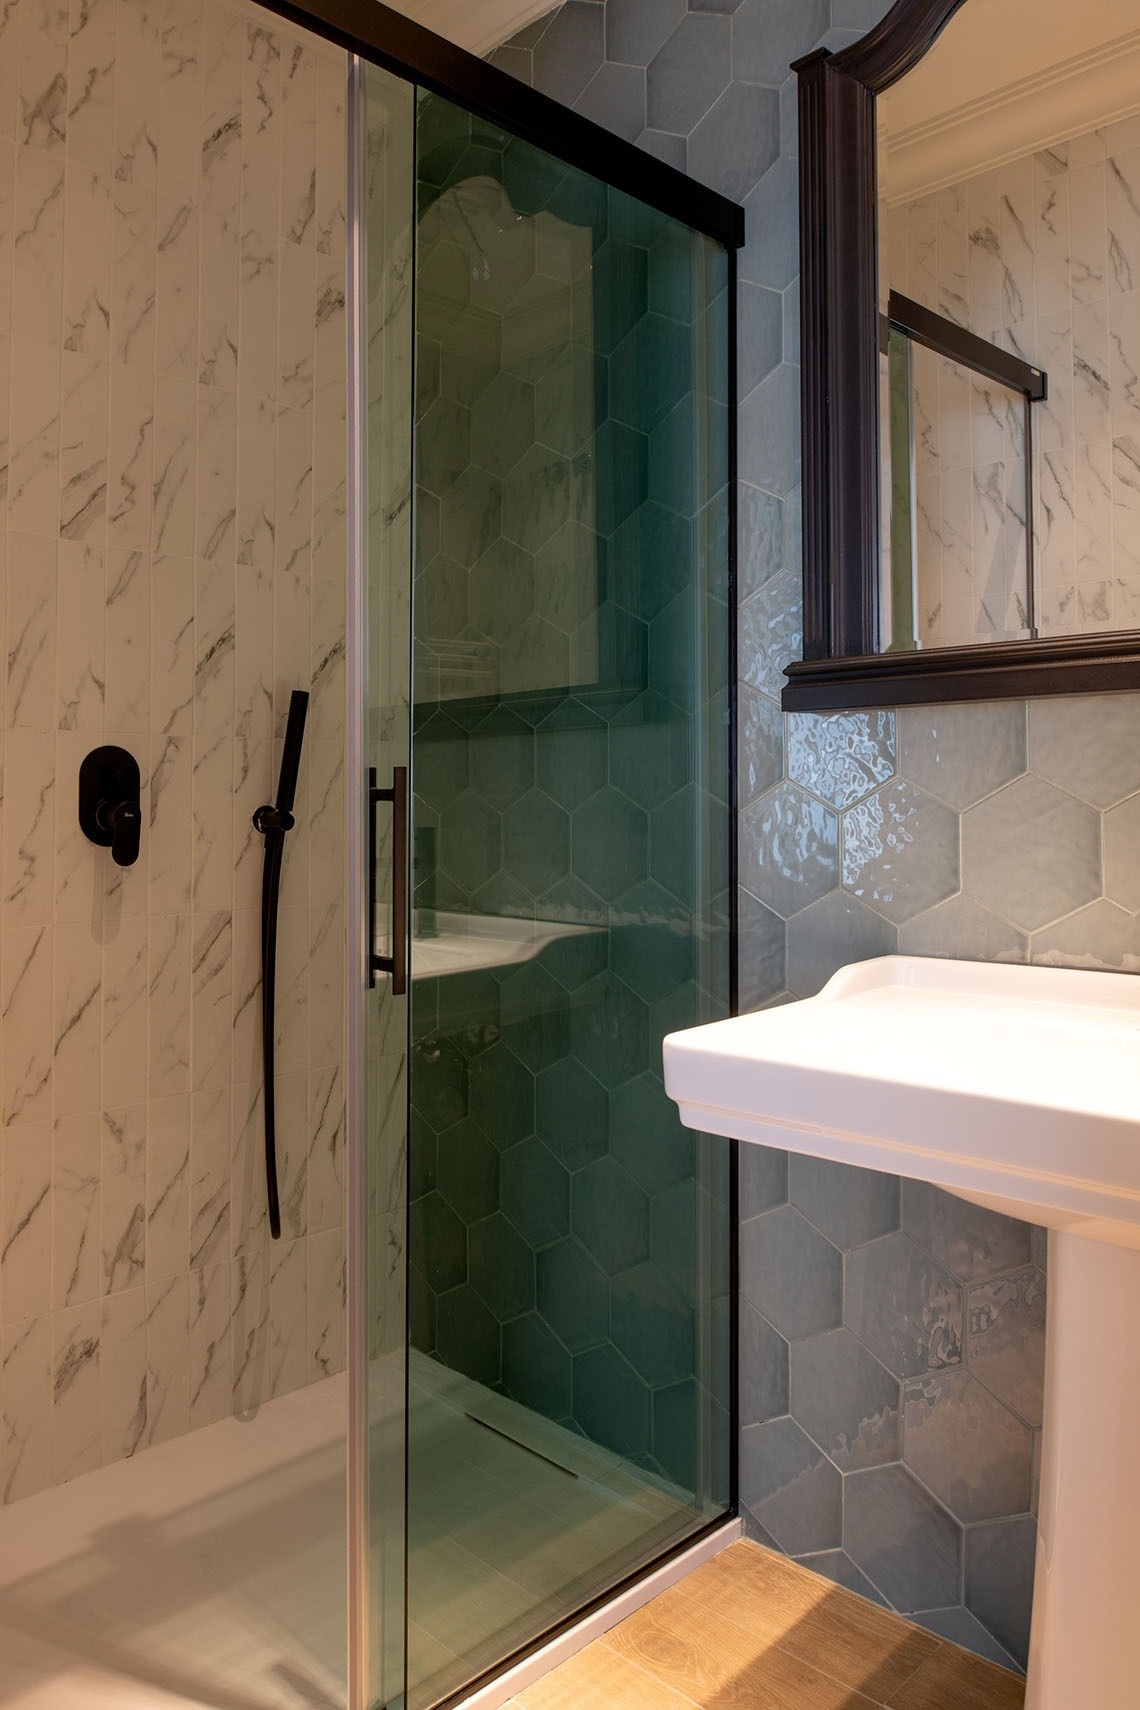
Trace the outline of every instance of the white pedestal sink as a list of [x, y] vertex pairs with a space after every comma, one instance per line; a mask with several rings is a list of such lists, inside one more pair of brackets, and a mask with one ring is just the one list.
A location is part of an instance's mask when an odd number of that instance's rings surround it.
[[981, 1205], [1048, 1227], [1050, 1245], [1043, 1464], [1026, 1710], [1121, 1710], [1140, 1701], [1135, 1645], [1140, 1598], [1140, 1364], [1131, 1345], [1140, 1315], [1140, 979], [1127, 975], [890, 956], [843, 969], [816, 998], [671, 1035], [664, 1042], [665, 1085], [687, 1126], [928, 1181]]

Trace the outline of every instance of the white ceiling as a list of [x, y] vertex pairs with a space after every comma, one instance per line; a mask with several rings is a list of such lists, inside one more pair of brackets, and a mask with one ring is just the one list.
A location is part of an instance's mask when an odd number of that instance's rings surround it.
[[1140, 110], [1140, 0], [967, 0], [919, 66], [880, 100], [880, 118], [888, 140], [888, 200], [918, 194]]
[[549, 11], [557, 0], [386, 0], [397, 10], [458, 45], [479, 55], [485, 55], [503, 43], [536, 18]]

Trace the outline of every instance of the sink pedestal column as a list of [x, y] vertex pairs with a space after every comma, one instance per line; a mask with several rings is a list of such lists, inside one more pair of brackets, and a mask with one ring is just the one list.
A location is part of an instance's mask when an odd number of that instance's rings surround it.
[[1117, 1710], [1140, 1701], [1137, 1645], [1140, 1640], [1140, 1361], [1136, 1344], [1140, 1319], [1140, 1251], [1050, 1230], [1049, 1243], [1046, 1381], [1039, 1525], [1026, 1710]]

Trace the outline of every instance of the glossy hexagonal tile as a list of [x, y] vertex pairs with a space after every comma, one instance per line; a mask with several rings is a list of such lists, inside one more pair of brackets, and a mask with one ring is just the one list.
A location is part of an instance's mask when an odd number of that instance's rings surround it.
[[539, 1252], [536, 1257], [538, 1310], [568, 1349], [575, 1352], [604, 1340], [609, 1334], [610, 1287], [608, 1278], [590, 1255], [575, 1238], [569, 1237]]
[[790, 1410], [793, 1417], [842, 1472], [886, 1464], [899, 1458], [899, 1380], [879, 1364], [847, 1330], [842, 1328], [792, 1344], [790, 1351]]
[[570, 1226], [570, 1179], [568, 1173], [540, 1139], [531, 1137], [503, 1155], [501, 1174], [501, 1210], [532, 1247], [541, 1248], [568, 1234]]
[[416, 795], [435, 808], [442, 808], [457, 797], [468, 783], [469, 746], [466, 735], [445, 713], [435, 713], [417, 734], [417, 743], [415, 785]]
[[1064, 919], [1033, 934], [1030, 939], [1029, 957], [1032, 962], [1050, 966], [1107, 970], [1132, 973], [1140, 971], [1140, 918], [1102, 897]]
[[834, 1466], [791, 1418], [780, 1418], [745, 1427], [740, 1434], [740, 1478], [748, 1509], [768, 1534], [788, 1553], [795, 1554], [837, 1548], [842, 1541], [842, 1476]]
[[501, 826], [499, 813], [472, 790], [465, 790], [444, 807], [440, 820], [439, 858], [442, 865], [464, 883], [472, 887], [486, 880], [499, 867], [501, 859]]
[[1027, 1425], [1035, 1427], [1042, 1424], [1045, 1351], [1046, 1285], [1044, 1274], [1033, 1265], [1006, 1276], [971, 1287], [966, 1295], [966, 1358], [969, 1369]]
[[471, 303], [458, 323], [444, 333], [441, 345], [441, 393], [468, 406], [476, 402], [502, 369], [503, 321], [494, 310]]
[[609, 236], [595, 248], [593, 260], [593, 299], [595, 314], [595, 348], [608, 356], [646, 312], [648, 305], [648, 257], [644, 248]]
[[731, 80], [732, 33], [728, 18], [691, 14], [683, 20], [649, 63], [647, 74], [647, 125], [651, 128], [686, 136]]
[[679, 713], [676, 703], [649, 691], [621, 709], [610, 724], [610, 779], [614, 787], [639, 805], [650, 809], [671, 796], [691, 778], [693, 769], [692, 736], [689, 720]]
[[599, 540], [592, 530], [573, 518], [561, 526], [535, 554], [535, 610], [571, 638], [581, 637], [585, 629], [592, 630], [595, 651], [598, 639], [599, 576], [598, 570]]
[[[651, 1198], [651, 1235], [650, 1254], [653, 1260], [690, 1305], [696, 1307], [699, 1303], [702, 1286], [708, 1286], [710, 1279], [702, 1278], [698, 1272], [699, 1236], [702, 1212], [701, 1192], [691, 1175], [656, 1191]], [[710, 1254], [710, 1264], [719, 1268], [718, 1254]]]
[[616, 1347], [651, 1386], [675, 1382], [693, 1374], [694, 1330], [692, 1310], [658, 1266], [650, 1261], [614, 1276], [611, 1294], [611, 1336]]
[[502, 1326], [502, 1380], [507, 1393], [525, 1406], [547, 1417], [562, 1418], [570, 1412], [572, 1365], [570, 1355], [547, 1324], [535, 1313], [529, 1313]]
[[470, 1285], [466, 1284], [437, 1296], [435, 1301], [436, 1343], [440, 1357], [446, 1366], [482, 1384], [497, 1384], [501, 1378], [501, 1345], [499, 1324], [485, 1303]]
[[963, 1355], [963, 1291], [951, 1275], [905, 1233], [893, 1233], [847, 1253], [843, 1321], [881, 1363], [900, 1379], [959, 1364]]
[[1031, 1432], [967, 1370], [930, 1374], [906, 1383], [903, 1388], [903, 1459], [916, 1475], [963, 1522], [987, 1520], [1028, 1511], [1031, 1497], [1033, 1448]]
[[1104, 890], [1107, 898], [1134, 913], [1140, 912], [1140, 795], [1135, 795], [1122, 802], [1103, 816], [1102, 825], [1104, 876]]
[[465, 1120], [439, 1134], [437, 1176], [439, 1191], [466, 1225], [496, 1210], [499, 1200], [499, 1154], [481, 1128], [471, 1120]]
[[[743, 201], [780, 156], [779, 94], [776, 89], [759, 87], [740, 81], [732, 81], [689, 136], [687, 160], [690, 173], [701, 182], [715, 182], [723, 194]], [[798, 448], [798, 431], [788, 437]]]
[[1027, 1667], [1036, 1547], [1036, 1526], [1030, 1516], [997, 1521], [968, 1528], [966, 1533], [965, 1600], [968, 1609], [998, 1641], [1021, 1668]]
[[625, 609], [645, 619], [651, 619], [689, 585], [691, 521], [657, 503], [648, 502], [637, 507], [610, 536], [604, 549], [608, 596]]
[[571, 466], [565, 458], [545, 447], [533, 443], [503, 481], [502, 526], [505, 537], [532, 553], [542, 546], [569, 518], [572, 477]]
[[1029, 758], [1031, 771], [1093, 807], [1107, 809], [1140, 790], [1140, 747], [1136, 739], [1136, 715], [1134, 698], [1120, 694], [1089, 697], [1064, 696], [1034, 700], [1029, 707]]
[[423, 243], [417, 271], [418, 309], [419, 330], [432, 340], [441, 340], [451, 329], [467, 308], [470, 298], [470, 272], [464, 250], [456, 243], [426, 239]]
[[696, 817], [700, 807], [695, 787], [689, 784], [652, 810], [650, 820], [649, 869], [654, 881], [690, 910], [696, 907], [696, 885], [697, 871], [693, 853]]
[[500, 685], [504, 692], [516, 692], [536, 689], [543, 691], [568, 685], [571, 673], [570, 644], [566, 634], [540, 615], [537, 610], [503, 641], [500, 648]]
[[650, 312], [639, 321], [612, 354], [609, 367], [609, 408], [615, 419], [643, 432], [650, 432], [687, 392], [692, 381], [692, 358], [689, 338], [675, 322]]
[[[608, 1087], [614, 1090], [648, 1066], [660, 1062], [660, 1036], [657, 1021], [651, 1018], [650, 1004], [614, 973], [602, 974], [579, 992], [573, 1016], [574, 1049], [592, 1073]], [[687, 983], [675, 986], [657, 1003], [664, 1006], [692, 988]]]
[[840, 1249], [852, 1248], [895, 1231], [900, 1227], [900, 1184], [897, 1176], [794, 1153], [789, 1160], [789, 1200]]
[[1024, 963], [1028, 954], [1028, 937], [993, 914], [963, 892], [902, 924], [899, 933], [899, 948], [902, 954], [949, 957], [999, 962]]
[[789, 1409], [789, 1344], [748, 1300], [740, 1299], [740, 1408], [742, 1425], [750, 1425], [786, 1414]]
[[549, 796], [571, 811], [579, 807], [606, 782], [608, 739], [606, 725], [584, 709], [564, 703], [562, 713], [556, 712], [540, 726], [536, 747], [536, 779]]
[[747, 1220], [740, 1230], [740, 1286], [742, 1292], [787, 1339], [794, 1340], [837, 1327], [843, 1318], [843, 1268], [841, 1254], [792, 1207], [786, 1205]]
[[566, 457], [576, 457], [592, 437], [595, 425], [595, 359], [592, 352], [578, 345], [567, 345], [544, 370], [535, 384], [535, 435], [539, 442]]
[[524, 624], [534, 611], [534, 565], [532, 556], [513, 543], [500, 538], [495, 540], [468, 574], [468, 618], [472, 628], [498, 642], [504, 641]]
[[575, 1355], [573, 1366], [573, 1418], [588, 1438], [626, 1457], [642, 1456], [649, 1450], [651, 1425], [649, 1389], [633, 1368], [613, 1346], [604, 1345]]
[[455, 401], [440, 398], [430, 406], [417, 431], [417, 481], [435, 496], [442, 496], [470, 463], [470, 418], [468, 409]]
[[[502, 499], [502, 488], [498, 477], [473, 465], [463, 471], [446, 491], [441, 500], [441, 529], [444, 552], [468, 570], [493, 546], [500, 534]], [[437, 628], [432, 633], [448, 636], [457, 632]]]
[[417, 575], [414, 591], [414, 628], [417, 639], [449, 638], [464, 631], [467, 621], [467, 571], [464, 565], [446, 553], [441, 552]]
[[957, 892], [959, 885], [959, 825], [957, 816], [941, 803], [900, 778], [881, 788], [843, 815], [843, 885], [848, 891], [897, 923], [911, 918]]
[[963, 1541], [961, 1528], [904, 1465], [898, 1463], [847, 1475], [843, 1480], [843, 1546], [850, 1557], [881, 1591], [893, 1608], [903, 1613], [950, 1605], [960, 1601]]
[[575, 873], [588, 885], [604, 897], [615, 898], [627, 890], [646, 875], [648, 863], [648, 823], [645, 813], [632, 801], [608, 785], [591, 795], [573, 814], [572, 866]]
[[742, 888], [738, 901], [739, 916], [738, 971], [740, 1006], [743, 1014], [767, 1004], [786, 989], [786, 922]]
[[535, 1076], [505, 1044], [498, 1043], [474, 1058], [468, 1067], [468, 1088], [471, 1115], [501, 1151], [533, 1133], [535, 1124]]
[[641, 1188], [613, 1158], [604, 1157], [577, 1172], [572, 1183], [572, 1230], [584, 1247], [610, 1275], [626, 1270], [649, 1257], [650, 1245], [649, 1201]]
[[534, 895], [541, 894], [568, 871], [570, 855], [570, 816], [540, 789], [531, 788], [504, 810], [502, 824], [502, 856], [504, 867]]
[[472, 1224], [468, 1232], [468, 1258], [470, 1282], [500, 1322], [510, 1320], [533, 1308], [535, 1303], [534, 1253], [522, 1236], [500, 1212]]
[[650, 1194], [688, 1177], [693, 1171], [696, 1146], [695, 1135], [681, 1125], [676, 1104], [666, 1096], [661, 1076], [656, 1071], [645, 1071], [622, 1084], [611, 1094], [611, 1148], [614, 1156]]
[[824, 895], [838, 884], [839, 816], [789, 782], [783, 782], [743, 811], [740, 823], [741, 880], [748, 891], [786, 919]]
[[802, 653], [802, 590], [798, 577], [788, 570], [774, 575], [740, 605], [738, 618], [740, 675], [743, 680], [778, 703], [785, 682], [785, 667]]
[[533, 781], [535, 743], [533, 730], [502, 705], [479, 723], [474, 736], [465, 739], [464, 748], [469, 757], [471, 785], [484, 800], [501, 810], [518, 801], [529, 789]]
[[860, 961], [897, 952], [900, 929], [846, 892], [836, 890], [794, 915], [787, 925], [786, 986], [798, 997], [814, 996], [839, 968]]
[[789, 1195], [789, 1157], [786, 1152], [774, 1147], [751, 1143], [739, 1148], [739, 1182], [740, 1216], [744, 1221], [787, 1203]]
[[674, 424], [675, 411], [655, 430], [653, 451], [648, 437], [622, 424], [607, 419], [596, 430], [593, 451], [593, 465], [595, 480], [595, 527], [600, 535], [610, 536], [649, 498], [659, 497], [651, 488], [650, 473], [657, 479], [670, 465], [669, 435], [672, 430], [665, 424]]
[[895, 726], [894, 713], [880, 711], [820, 715], [796, 712], [788, 716], [787, 749], [787, 773], [792, 780], [837, 809], [848, 809], [894, 775]]
[[565, 990], [540, 963], [532, 961], [512, 968], [503, 979], [501, 990], [501, 1015], [504, 1041], [521, 1061], [537, 1073], [567, 1055], [571, 1047], [571, 1023]]
[[1092, 809], [1033, 775], [1021, 778], [966, 812], [962, 820], [962, 887], [976, 900], [1022, 929], [1033, 931], [1095, 899], [1101, 892], [1099, 819]]
[[963, 809], [989, 795], [1027, 770], [1026, 706], [1024, 702], [1004, 701], [902, 709], [898, 715], [898, 768], [901, 775], [957, 809]]
[[929, 1184], [907, 1179], [901, 1185], [902, 1227], [943, 1266], [966, 1283], [992, 1279], [1026, 1264], [1030, 1258], [1030, 1225], [970, 1203]]
[[741, 806], [746, 806], [779, 781], [784, 771], [784, 718], [775, 702], [745, 684], [740, 686], [738, 702], [738, 799]]
[[436, 1291], [448, 1290], [465, 1282], [467, 1277], [467, 1231], [461, 1220], [438, 1192], [432, 1192], [412, 1204], [409, 1220], [409, 1244], [411, 1261]]
[[536, 1117], [538, 1133], [559, 1160], [572, 1172], [605, 1155], [608, 1144], [609, 1128], [608, 1096], [604, 1088], [576, 1057], [567, 1056], [542, 1071], [536, 1078]]
[[501, 372], [496, 374], [474, 403], [471, 415], [471, 449], [473, 461], [497, 477], [505, 476], [516, 464], [535, 439], [535, 399], [533, 385], [517, 376]]

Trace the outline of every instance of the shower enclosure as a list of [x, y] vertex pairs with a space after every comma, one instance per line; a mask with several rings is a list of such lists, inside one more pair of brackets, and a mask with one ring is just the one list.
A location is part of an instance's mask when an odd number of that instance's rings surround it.
[[[192, 1703], [432, 1706], [457, 1701], [732, 1513], [735, 1187], [728, 1144], [682, 1131], [660, 1085], [662, 1034], [728, 1012], [732, 995], [731, 387], [737, 209], [381, 7], [130, 0], [17, 0], [0, 21], [0, 392], [5, 649], [0, 924], [0, 1689], [84, 1701], [94, 1679], [162, 1687]], [[79, 827], [80, 766], [108, 746], [139, 764], [139, 859], [123, 867]], [[279, 838], [272, 1051], [263, 1050], [262, 830]], [[309, 696], [303, 731], [289, 837], [272, 814], [288, 711]], [[276, 1186], [266, 1170], [265, 1064], [270, 1063]]]

